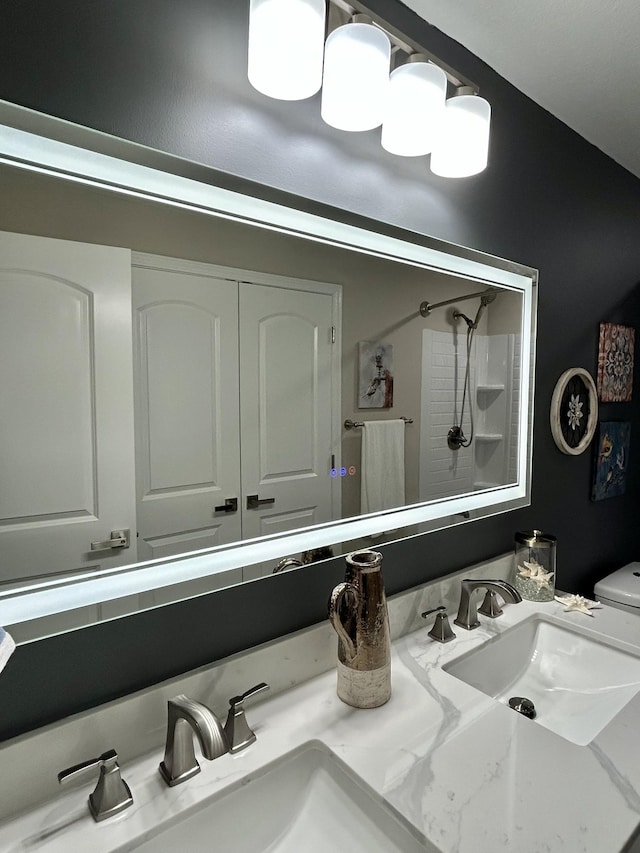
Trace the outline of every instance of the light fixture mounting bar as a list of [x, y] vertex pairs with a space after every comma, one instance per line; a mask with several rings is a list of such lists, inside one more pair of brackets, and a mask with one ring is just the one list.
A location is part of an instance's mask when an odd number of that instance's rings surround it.
[[442, 61], [434, 54], [390, 24], [360, 2], [352, 3], [345, 0], [329, 0], [328, 18], [329, 22], [329, 32], [337, 26], [345, 23], [355, 14], [363, 14], [371, 18], [374, 24], [384, 30], [391, 40], [394, 55], [400, 50], [409, 55], [420, 53], [443, 70], [450, 84], [457, 89], [462, 86], [470, 88], [474, 94], [478, 94], [479, 86], [458, 71]]

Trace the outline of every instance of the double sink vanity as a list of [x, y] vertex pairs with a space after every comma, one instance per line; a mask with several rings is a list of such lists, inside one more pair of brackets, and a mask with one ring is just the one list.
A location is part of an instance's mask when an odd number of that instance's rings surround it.
[[[640, 635], [637, 615], [605, 606], [588, 614], [565, 611], [559, 602], [506, 604], [500, 618], [479, 617], [481, 627], [467, 632], [454, 624], [455, 639], [441, 644], [428, 636], [433, 618], [421, 619], [423, 610], [444, 605], [450, 617], [456, 614], [463, 579], [508, 578], [511, 559], [509, 555], [390, 598], [389, 607], [393, 639], [391, 700], [376, 710], [355, 710], [336, 698], [335, 634], [325, 623], [4, 744], [5, 757], [15, 772], [2, 779], [0, 850], [50, 852], [91, 849], [97, 853], [183, 850], [286, 851], [427, 851], [433, 853], [493, 853], [497, 851], [595, 853], [632, 851], [640, 817], [640, 738], [637, 729], [640, 695]], [[167, 700], [183, 693], [208, 705], [223, 720], [229, 697], [260, 681], [270, 682], [270, 693], [247, 702], [246, 717], [257, 738], [248, 748], [207, 761], [198, 756], [202, 771], [176, 787], [167, 786], [158, 772], [167, 726]], [[119, 752], [122, 775], [131, 789], [133, 805], [110, 819], [94, 822], [86, 803], [96, 781], [90, 777], [70, 789], [57, 789], [56, 774], [67, 766], [110, 748]], [[533, 720], [507, 706], [510, 697], [528, 697], [538, 713]]]

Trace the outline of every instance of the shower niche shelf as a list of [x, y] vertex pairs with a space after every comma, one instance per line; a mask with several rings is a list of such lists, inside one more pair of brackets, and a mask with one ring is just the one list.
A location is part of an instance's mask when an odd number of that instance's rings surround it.
[[483, 394], [496, 394], [496, 395], [505, 390], [505, 384], [478, 384], [476, 387], [476, 391], [479, 396]]
[[477, 433], [475, 436], [475, 440], [480, 443], [495, 443], [504, 440], [504, 435], [501, 433]]

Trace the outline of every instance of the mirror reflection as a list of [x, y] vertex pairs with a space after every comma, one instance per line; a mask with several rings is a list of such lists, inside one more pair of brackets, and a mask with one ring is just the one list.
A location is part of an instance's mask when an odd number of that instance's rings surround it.
[[[12, 401], [2, 440], [6, 488], [2, 495], [3, 582], [152, 559], [513, 483], [516, 479], [521, 295], [445, 274], [227, 222], [219, 222], [39, 176], [3, 170], [2, 254], [3, 394]], [[447, 437], [453, 427], [463, 437], [456, 448]], [[256, 577], [270, 569], [260, 564], [246, 574]], [[101, 515], [90, 535], [86, 518]], [[95, 509], [113, 505], [111, 520]], [[111, 532], [130, 531], [126, 545]], [[108, 247], [123, 246], [134, 251], [133, 257]], [[374, 434], [382, 421], [390, 431]], [[112, 456], [101, 455], [107, 442]]]

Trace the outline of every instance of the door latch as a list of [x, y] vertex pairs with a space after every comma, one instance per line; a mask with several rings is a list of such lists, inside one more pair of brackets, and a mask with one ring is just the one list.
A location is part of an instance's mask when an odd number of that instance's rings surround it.
[[238, 508], [238, 499], [234, 497], [235, 498], [227, 498], [224, 504], [214, 507], [214, 512], [221, 512], [228, 513], [237, 512]]
[[120, 529], [111, 531], [111, 538], [105, 541], [93, 542], [89, 545], [92, 551], [98, 551], [112, 549], [124, 549], [130, 547], [130, 529]]

